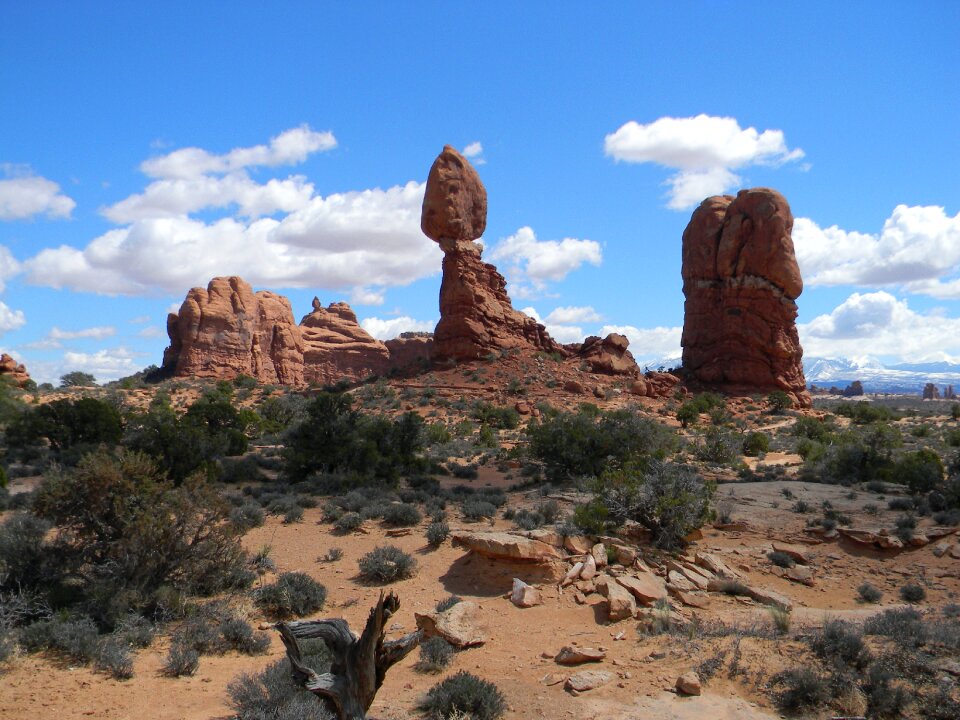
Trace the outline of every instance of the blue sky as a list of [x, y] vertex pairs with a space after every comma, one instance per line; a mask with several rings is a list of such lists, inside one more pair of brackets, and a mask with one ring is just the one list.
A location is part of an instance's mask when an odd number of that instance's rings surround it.
[[708, 195], [764, 184], [785, 194], [797, 219], [794, 236], [807, 288], [799, 300], [801, 336], [807, 355], [871, 355], [890, 360], [960, 359], [960, 2], [431, 3], [0, 2], [0, 345], [23, 362], [39, 381], [81, 368], [106, 381], [161, 361], [166, 313], [192, 287], [221, 274], [243, 274], [254, 286], [287, 293], [299, 320], [316, 294], [324, 303], [347, 299], [370, 330], [381, 337], [435, 323], [441, 254], [419, 231], [419, 204], [429, 165], [445, 143], [470, 152], [490, 196], [485, 255], [506, 274], [516, 308], [532, 308], [562, 342], [618, 328], [628, 334], [638, 359], [676, 355], [683, 316], [679, 242], [694, 203]]

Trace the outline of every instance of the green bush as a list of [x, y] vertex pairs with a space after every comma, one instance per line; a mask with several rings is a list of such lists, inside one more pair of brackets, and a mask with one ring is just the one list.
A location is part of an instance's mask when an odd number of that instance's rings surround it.
[[916, 603], [923, 601], [926, 597], [926, 590], [920, 585], [913, 583], [908, 583], [901, 587], [899, 592], [901, 599], [907, 602]]
[[461, 671], [442, 681], [430, 689], [420, 705], [420, 709], [426, 713], [431, 720], [448, 720], [455, 713], [465, 714], [473, 720], [494, 720], [502, 716], [506, 709], [505, 699], [501, 691], [493, 684], [464, 671]]
[[420, 672], [437, 673], [446, 668], [452, 660], [456, 652], [454, 647], [442, 637], [434, 636], [422, 642], [419, 647], [420, 658], [415, 668]]
[[170, 648], [163, 669], [166, 674], [173, 677], [191, 676], [195, 674], [199, 666], [199, 653], [191, 647], [178, 643], [173, 643]]
[[743, 454], [750, 457], [755, 457], [761, 454], [769, 451], [770, 443], [769, 436], [761, 432], [752, 432], [747, 436], [743, 442]]
[[450, 529], [448, 524], [445, 521], [431, 522], [426, 529], [426, 538], [429, 545], [435, 548], [443, 544], [449, 536]]
[[95, 665], [96, 669], [110, 674], [114, 679], [125, 680], [133, 677], [133, 658], [129, 646], [121, 638], [109, 638], [100, 644], [97, 651]]
[[882, 591], [872, 584], [868, 582], [864, 582], [857, 588], [858, 597], [862, 602], [871, 603], [875, 603], [879, 602], [883, 595]]
[[334, 524], [334, 529], [336, 533], [345, 534], [351, 532], [359, 528], [363, 522], [363, 518], [358, 512], [347, 512], [339, 517]]
[[326, 588], [303, 572], [287, 572], [280, 574], [275, 582], [258, 589], [255, 593], [255, 599], [259, 607], [267, 614], [278, 619], [283, 619], [308, 615], [322, 608], [326, 599]]
[[72, 619], [55, 618], [34, 623], [22, 629], [20, 635], [20, 644], [28, 651], [49, 650], [78, 663], [88, 663], [95, 659], [99, 642], [99, 632], [96, 624], [90, 617], [79, 617]]
[[587, 510], [576, 509], [575, 516], [578, 525], [586, 517], [602, 518], [602, 524], [621, 527], [628, 520], [637, 522], [651, 532], [654, 544], [662, 549], [677, 549], [685, 544], [684, 538], [711, 518], [710, 502], [716, 486], [705, 481], [689, 466], [655, 461], [647, 462], [646, 467], [632, 467], [605, 472], [593, 485], [594, 497], [587, 505]]
[[383, 520], [386, 525], [393, 527], [407, 527], [414, 526], [420, 523], [422, 517], [417, 508], [413, 505], [405, 503], [393, 504], [388, 506], [383, 515]]
[[708, 428], [696, 446], [696, 457], [703, 461], [716, 464], [729, 465], [738, 461], [742, 446], [735, 434], [719, 427], [712, 426]]
[[486, 500], [475, 497], [468, 497], [462, 504], [461, 509], [464, 519], [472, 521], [477, 521], [494, 517], [497, 509], [495, 505]]
[[407, 553], [394, 546], [379, 547], [360, 558], [359, 563], [360, 575], [363, 580], [374, 583], [384, 584], [411, 577], [415, 574], [417, 565], [416, 560]]
[[917, 451], [905, 453], [897, 460], [890, 471], [891, 479], [906, 485], [913, 494], [923, 494], [939, 488], [942, 484], [944, 471], [943, 465], [938, 455], [932, 450], [927, 447]]
[[792, 568], [796, 563], [792, 557], [786, 553], [778, 551], [771, 551], [767, 556], [770, 561], [775, 565], [782, 568]]
[[262, 526], [265, 521], [265, 514], [260, 506], [246, 501], [243, 505], [231, 509], [229, 515], [229, 519], [232, 525], [241, 533], [245, 532], [253, 528]]
[[836, 620], [828, 620], [821, 631], [813, 635], [810, 641], [811, 647], [819, 656], [827, 660], [844, 664], [857, 669], [862, 669], [870, 662], [871, 656], [863, 638], [863, 631], [847, 622]]
[[771, 684], [781, 689], [776, 691], [774, 696], [778, 707], [783, 711], [791, 713], [812, 712], [830, 700], [831, 695], [828, 680], [809, 668], [795, 668], [775, 674], [771, 680]]

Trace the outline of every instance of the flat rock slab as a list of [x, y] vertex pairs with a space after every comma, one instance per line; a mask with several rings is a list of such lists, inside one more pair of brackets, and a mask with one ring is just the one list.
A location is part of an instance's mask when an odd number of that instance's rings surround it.
[[628, 590], [641, 604], [648, 605], [659, 599], [667, 596], [667, 590], [662, 579], [651, 573], [641, 573], [637, 575], [624, 575], [616, 578], [616, 582]]
[[495, 559], [514, 561], [545, 562], [563, 557], [560, 550], [544, 542], [505, 532], [492, 531], [488, 532], [457, 531], [451, 534], [453, 542], [477, 553]]
[[600, 662], [606, 657], [606, 653], [592, 648], [582, 647], [564, 646], [554, 658], [555, 662], [564, 665], [575, 665], [590, 662]]
[[804, 547], [788, 543], [773, 541], [772, 546], [774, 551], [783, 553], [790, 557], [796, 562], [806, 565], [810, 563], [810, 555]]
[[467, 601], [462, 601], [442, 612], [435, 612], [423, 614], [415, 613], [416, 627], [423, 632], [425, 638], [436, 636], [442, 637], [459, 649], [483, 645], [487, 639], [479, 626], [477, 615], [479, 609], [475, 602]]
[[574, 692], [585, 692], [602, 686], [607, 684], [613, 680], [613, 674], [609, 672], [596, 670], [586, 670], [575, 674], [568, 678], [565, 687]]

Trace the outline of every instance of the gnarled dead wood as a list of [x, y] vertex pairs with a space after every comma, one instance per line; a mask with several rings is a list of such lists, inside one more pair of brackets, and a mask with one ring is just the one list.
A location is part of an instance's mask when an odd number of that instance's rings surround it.
[[[372, 608], [362, 635], [358, 638], [350, 631], [348, 623], [342, 619], [299, 621], [277, 624], [292, 670], [294, 680], [319, 697], [340, 720], [366, 720], [366, 714], [384, 680], [387, 670], [417, 647], [421, 639], [419, 630], [396, 640], [384, 642], [386, 621], [399, 609], [400, 601], [393, 592], [386, 595], [381, 591], [377, 605]], [[321, 675], [304, 665], [298, 639], [319, 638], [324, 641], [333, 656], [330, 671]]]

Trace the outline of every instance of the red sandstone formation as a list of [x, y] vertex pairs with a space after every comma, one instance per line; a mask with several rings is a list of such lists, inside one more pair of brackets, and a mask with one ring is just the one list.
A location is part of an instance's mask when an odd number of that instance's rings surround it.
[[629, 341], [625, 336], [615, 333], [610, 333], [607, 337], [602, 339], [597, 336], [587, 337], [577, 352], [578, 356], [588, 363], [591, 372], [612, 375], [622, 375], [639, 374], [639, 369], [634, 358], [628, 349]]
[[689, 378], [708, 386], [733, 392], [765, 392], [784, 389], [800, 406], [809, 407], [811, 403], [802, 369], [802, 352], [795, 323], [797, 315], [796, 300], [803, 288], [791, 236], [793, 217], [786, 199], [776, 191], [764, 187], [740, 191], [737, 196], [710, 196], [695, 210], [683, 235], [682, 254], [683, 291], [686, 299], [683, 335], [683, 367]]
[[384, 344], [371, 336], [359, 325], [356, 315], [349, 305], [343, 302], [332, 303], [325, 310], [318, 299], [313, 299], [313, 312], [301, 319], [300, 328], [303, 340], [303, 377], [306, 382], [324, 385], [333, 384], [341, 380], [356, 381], [372, 375], [384, 375], [390, 368], [390, 352]]
[[3, 353], [0, 357], [0, 378], [10, 381], [20, 387], [23, 387], [31, 378], [24, 365], [17, 363], [8, 353]]
[[480, 359], [495, 351], [522, 348], [565, 353], [564, 349], [547, 334], [546, 329], [532, 318], [514, 309], [506, 292], [506, 282], [493, 265], [481, 262], [481, 247], [473, 241], [481, 237], [486, 225], [486, 191], [475, 170], [466, 159], [450, 146], [445, 147], [430, 169], [422, 208], [421, 227], [424, 233], [439, 244], [444, 253], [443, 276], [440, 293], [440, 320], [435, 330], [432, 357], [435, 362]]
[[211, 280], [207, 288], [192, 288], [177, 313], [168, 315], [167, 328], [171, 343], [164, 353], [163, 366], [175, 375], [230, 379], [242, 374], [249, 375], [262, 382], [295, 385], [303, 385], [303, 345], [300, 331], [294, 321], [288, 298], [266, 291], [253, 292], [249, 284], [238, 277], [219, 277]]
[[408, 372], [429, 368], [433, 344], [433, 333], [419, 332], [402, 332], [399, 337], [385, 341], [386, 346], [390, 353], [390, 368], [399, 372]]

